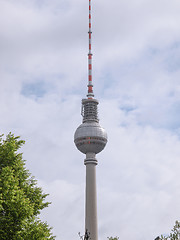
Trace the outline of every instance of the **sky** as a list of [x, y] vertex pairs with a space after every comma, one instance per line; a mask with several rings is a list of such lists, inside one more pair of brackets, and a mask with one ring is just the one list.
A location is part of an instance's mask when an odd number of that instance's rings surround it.
[[[118, 236], [120, 240], [152, 240], [159, 235], [169, 233], [176, 221], [180, 219], [180, 81], [180, 0], [114, 0], [110, 1], [100, 0], [92, 0], [92, 27], [93, 77], [95, 97], [99, 100], [99, 113], [100, 123], [106, 130], [108, 134], [108, 143], [104, 151], [97, 155], [98, 163], [97, 170], [98, 216], [99, 240], [104, 240], [111, 236]], [[87, 91], [88, 13], [88, 0], [0, 0], [0, 132], [6, 135], [11, 132], [25, 140], [26, 144], [21, 150], [26, 161], [26, 166], [35, 177], [45, 193], [49, 193], [47, 200], [52, 202], [51, 206], [41, 212], [41, 218], [53, 227], [53, 232], [57, 240], [79, 239], [78, 233], [84, 234], [85, 176], [84, 155], [77, 150], [73, 141], [75, 129], [82, 123], [81, 113], [81, 99], [86, 97]]]

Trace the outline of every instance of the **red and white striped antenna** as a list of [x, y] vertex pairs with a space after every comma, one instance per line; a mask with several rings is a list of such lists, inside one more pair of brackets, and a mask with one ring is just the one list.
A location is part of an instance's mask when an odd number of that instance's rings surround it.
[[88, 31], [89, 37], [89, 46], [88, 61], [88, 92], [87, 96], [90, 100], [91, 99], [94, 97], [93, 91], [92, 76], [92, 58], [91, 45], [92, 33], [91, 26], [92, 28], [91, 23], [91, 0], [89, 0], [89, 33]]

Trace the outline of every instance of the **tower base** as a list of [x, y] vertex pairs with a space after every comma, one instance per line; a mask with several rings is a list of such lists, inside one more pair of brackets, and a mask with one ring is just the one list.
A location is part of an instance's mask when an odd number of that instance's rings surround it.
[[86, 156], [84, 163], [86, 166], [86, 202], [85, 228], [85, 232], [88, 232], [89, 236], [91, 240], [98, 240], [98, 233], [97, 214], [97, 201], [96, 182], [96, 166], [98, 162], [97, 161], [95, 157], [96, 155], [93, 153], [87, 153]]

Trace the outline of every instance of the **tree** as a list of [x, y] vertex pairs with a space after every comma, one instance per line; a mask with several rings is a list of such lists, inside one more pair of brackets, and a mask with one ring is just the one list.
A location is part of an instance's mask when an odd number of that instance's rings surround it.
[[41, 221], [39, 218], [40, 211], [46, 207], [51, 203], [45, 201], [46, 196], [48, 195], [43, 193], [41, 188], [37, 187], [37, 183], [36, 181], [25, 167], [25, 161], [22, 157], [22, 153], [19, 153], [19, 149], [25, 142], [19, 138], [10, 133], [4, 140], [2, 134], [0, 137], [0, 239], [4, 240], [53, 240], [56, 238], [52, 235], [50, 226], [46, 223]]
[[118, 240], [120, 238], [116, 236], [117, 237], [108, 237], [109, 240]]
[[172, 230], [171, 229], [171, 233], [167, 236], [163, 236], [157, 238], [160, 240], [179, 240], [180, 238], [180, 222], [176, 221], [174, 226]]

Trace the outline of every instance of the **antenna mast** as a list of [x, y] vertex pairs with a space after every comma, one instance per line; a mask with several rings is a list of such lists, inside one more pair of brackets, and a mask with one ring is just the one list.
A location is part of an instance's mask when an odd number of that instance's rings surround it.
[[88, 31], [89, 37], [89, 46], [88, 61], [88, 93], [87, 95], [88, 99], [92, 99], [94, 96], [93, 91], [92, 76], [92, 60], [91, 45], [92, 34], [91, 25], [91, 0], [89, 0], [89, 33]]

